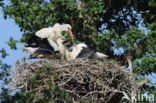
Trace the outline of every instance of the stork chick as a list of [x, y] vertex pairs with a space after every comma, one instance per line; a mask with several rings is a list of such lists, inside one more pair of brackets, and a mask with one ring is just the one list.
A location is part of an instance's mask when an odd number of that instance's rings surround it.
[[108, 56], [102, 53], [98, 52], [94, 49], [89, 48], [86, 44], [82, 43], [76, 45], [71, 47], [71, 49], [70, 47], [71, 51], [65, 46], [63, 44], [64, 40], [60, 38], [57, 40], [57, 44], [59, 45], [59, 51], [62, 55], [63, 58], [67, 60], [71, 60], [79, 58], [86, 59], [100, 59], [107, 58]]

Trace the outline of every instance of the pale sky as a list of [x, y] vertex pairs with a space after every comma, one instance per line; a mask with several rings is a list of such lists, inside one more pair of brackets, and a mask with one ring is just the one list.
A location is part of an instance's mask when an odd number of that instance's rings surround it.
[[15, 39], [19, 40], [21, 38], [22, 34], [20, 31], [19, 27], [15, 24], [13, 19], [6, 19], [6, 21], [3, 17], [2, 8], [0, 8], [0, 49], [5, 48], [6, 50], [9, 55], [10, 56], [6, 56], [8, 57], [6, 58], [2, 61], [8, 64], [13, 65], [16, 60], [24, 56], [24, 55], [28, 55], [28, 53], [22, 52], [22, 49], [21, 49], [23, 46], [23, 44], [19, 44], [18, 43], [17, 48], [21, 48], [16, 50], [10, 49], [10, 48], [5, 42], [9, 41], [10, 36], [11, 36]]

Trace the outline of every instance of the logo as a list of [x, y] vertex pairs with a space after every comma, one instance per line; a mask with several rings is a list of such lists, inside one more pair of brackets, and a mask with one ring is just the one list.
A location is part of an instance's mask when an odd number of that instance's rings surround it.
[[142, 102], [140, 101], [145, 102], [154, 102], [155, 95], [153, 94], [143, 94], [137, 93], [137, 95], [132, 94], [131, 99], [126, 93], [122, 93], [125, 95], [121, 98], [124, 99], [125, 99], [129, 101], [134, 101], [135, 102], [139, 101]]

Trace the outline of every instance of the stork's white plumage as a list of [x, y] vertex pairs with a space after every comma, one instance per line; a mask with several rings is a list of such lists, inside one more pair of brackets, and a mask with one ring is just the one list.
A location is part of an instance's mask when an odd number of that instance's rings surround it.
[[37, 47], [32, 48], [34, 47], [23, 47], [23, 51], [26, 51], [31, 54], [34, 54], [37, 49], [40, 49]]
[[35, 35], [41, 38], [47, 38], [49, 43], [50, 43], [50, 45], [55, 49], [53, 50], [58, 51], [58, 49], [59, 49], [57, 44], [56, 43], [58, 38], [59, 38], [66, 39], [64, 38], [66, 37], [62, 36], [62, 32], [64, 31], [68, 32], [72, 40], [72, 41], [74, 45], [74, 40], [71, 29], [72, 29], [71, 25], [67, 24], [59, 25], [61, 24], [57, 23], [51, 28], [43, 28], [36, 32]]
[[57, 41], [57, 43], [59, 46], [59, 50], [62, 55], [64, 59], [68, 60], [72, 60], [77, 58], [88, 59], [100, 59], [107, 58], [108, 56], [102, 53], [98, 52], [95, 51], [97, 50], [89, 48], [86, 44], [82, 43], [76, 45], [71, 47], [70, 50], [65, 46], [63, 45], [64, 39], [63, 41], [60, 37]]

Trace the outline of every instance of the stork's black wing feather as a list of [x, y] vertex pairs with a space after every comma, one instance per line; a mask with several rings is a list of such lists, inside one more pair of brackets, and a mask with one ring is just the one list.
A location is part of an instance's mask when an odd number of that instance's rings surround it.
[[32, 59], [33, 58], [37, 58], [38, 56], [38, 55], [42, 54], [42, 55], [46, 54], [50, 54], [53, 55], [54, 53], [54, 52], [48, 49], [42, 48], [40, 48], [36, 50], [35, 53], [32, 54], [28, 57]]
[[49, 49], [41, 48], [40, 48], [36, 50], [35, 53], [44, 54], [53, 54], [55, 52]]
[[88, 59], [93, 58], [91, 57], [95, 54], [96, 50], [94, 49], [83, 47], [82, 51], [80, 53], [77, 57], [78, 58]]
[[44, 38], [44, 39], [37, 37], [39, 36], [33, 35], [32, 35], [27, 42], [28, 46], [27, 44], [26, 47], [37, 47], [47, 49], [53, 51], [54, 51], [53, 47], [50, 45], [47, 39], [48, 38]]

